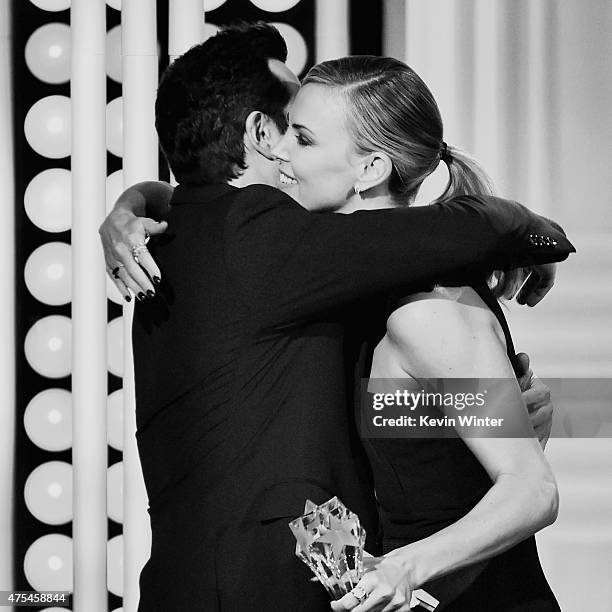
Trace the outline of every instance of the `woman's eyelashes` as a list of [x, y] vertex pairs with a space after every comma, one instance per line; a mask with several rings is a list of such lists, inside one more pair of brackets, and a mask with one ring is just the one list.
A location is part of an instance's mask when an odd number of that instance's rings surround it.
[[300, 146], [308, 146], [312, 145], [312, 141], [305, 136], [301, 133], [296, 131], [295, 135], [296, 141]]

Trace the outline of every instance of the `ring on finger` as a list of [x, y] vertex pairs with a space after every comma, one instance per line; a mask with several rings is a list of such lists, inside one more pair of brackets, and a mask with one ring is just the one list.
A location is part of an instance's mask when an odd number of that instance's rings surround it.
[[139, 263], [139, 253], [146, 251], [148, 251], [148, 249], [145, 243], [141, 243], [141, 244], [136, 245], [131, 248], [133, 258], [137, 262], [135, 263]]
[[358, 585], [357, 586], [353, 588], [350, 592], [353, 597], [361, 604], [368, 596], [369, 595], [362, 586]]
[[112, 271], [112, 276], [117, 279], [119, 279], [119, 270], [125, 266], [121, 263], [119, 263]]

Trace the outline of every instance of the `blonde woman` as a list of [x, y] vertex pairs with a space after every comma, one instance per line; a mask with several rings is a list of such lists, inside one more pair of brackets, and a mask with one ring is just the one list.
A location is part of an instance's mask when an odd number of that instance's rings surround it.
[[[442, 609], [460, 612], [543, 611], [559, 610], [539, 563], [533, 534], [556, 520], [558, 496], [554, 477], [536, 438], [472, 438], [458, 439], [364, 439], [372, 467], [381, 519], [384, 556], [369, 562], [372, 571], [366, 574], [355, 592], [332, 604], [333, 610], [407, 610], [411, 590], [424, 584], [446, 604]], [[491, 194], [486, 174], [470, 157], [444, 142], [441, 116], [431, 92], [415, 72], [397, 59], [369, 56], [355, 56], [322, 63], [308, 72], [290, 112], [290, 127], [276, 151], [281, 161], [281, 172], [291, 179], [290, 193], [308, 207], [315, 202], [341, 213], [411, 205], [424, 179], [441, 163], [447, 166], [450, 180], [439, 202], [463, 195]], [[371, 377], [386, 379], [408, 377], [414, 380], [448, 378], [514, 378], [514, 348], [497, 299], [513, 296], [522, 279], [520, 270], [505, 274], [496, 273], [488, 279], [475, 273], [469, 286], [424, 288], [408, 296], [391, 298], [386, 332], [373, 351]], [[517, 382], [496, 415], [529, 423]], [[485, 560], [473, 570], [427, 586], [432, 580]], [[443, 600], [450, 589], [456, 601]]]

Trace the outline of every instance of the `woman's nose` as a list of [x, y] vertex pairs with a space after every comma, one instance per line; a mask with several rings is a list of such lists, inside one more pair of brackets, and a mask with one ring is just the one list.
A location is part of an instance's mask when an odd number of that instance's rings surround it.
[[279, 140], [276, 145], [271, 152], [274, 157], [281, 161], [289, 162], [289, 155], [287, 143], [288, 135], [288, 130]]

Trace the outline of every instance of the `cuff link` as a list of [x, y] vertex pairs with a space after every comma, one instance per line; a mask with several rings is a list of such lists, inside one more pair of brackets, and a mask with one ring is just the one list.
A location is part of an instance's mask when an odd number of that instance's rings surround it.
[[529, 234], [529, 240], [531, 244], [538, 247], [547, 246], [555, 246], [559, 243], [552, 238], [548, 236], [541, 235], [535, 234]]

